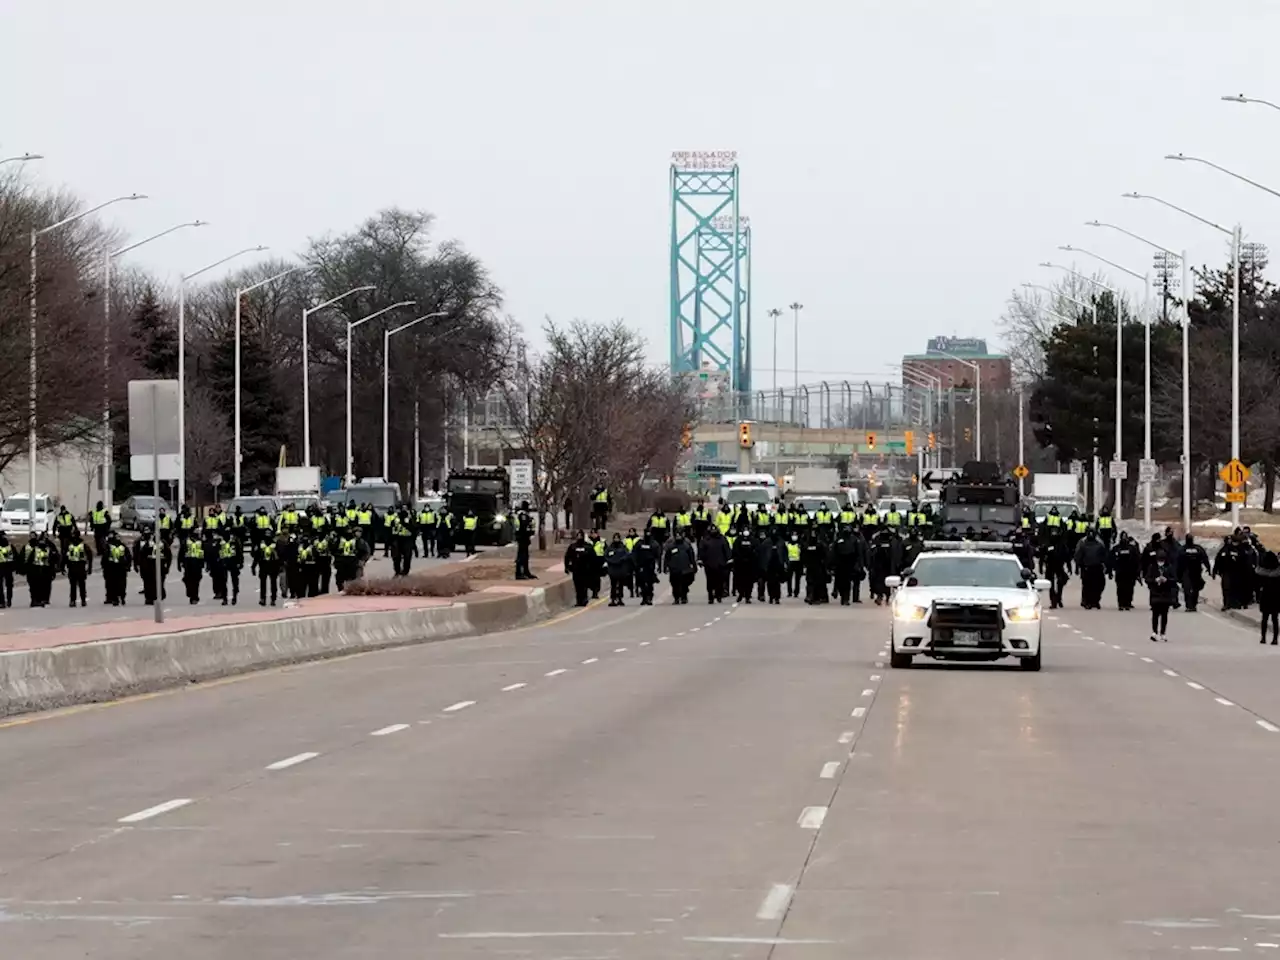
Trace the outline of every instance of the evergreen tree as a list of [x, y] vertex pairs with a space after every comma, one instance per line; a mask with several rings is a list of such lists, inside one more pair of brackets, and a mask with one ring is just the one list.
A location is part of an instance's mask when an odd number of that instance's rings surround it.
[[176, 325], [160, 301], [153, 286], [148, 285], [132, 317], [132, 331], [138, 362], [149, 377], [156, 379], [173, 379], [177, 377], [178, 363], [178, 342]]

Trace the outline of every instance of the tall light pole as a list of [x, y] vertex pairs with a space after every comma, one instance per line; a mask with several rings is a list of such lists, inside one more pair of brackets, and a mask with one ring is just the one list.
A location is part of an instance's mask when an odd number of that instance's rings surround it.
[[33, 228], [30, 233], [29, 332], [29, 410], [28, 414], [29, 476], [29, 533], [35, 533], [36, 491], [38, 366], [37, 352], [38, 240], [42, 237], [80, 220], [109, 206], [126, 201], [146, 199], [145, 195], [135, 194], [117, 197], [41, 228]]
[[112, 266], [115, 259], [139, 247], [184, 228], [204, 226], [208, 222], [197, 219], [193, 221], [178, 224], [144, 239], [104, 254], [103, 278], [103, 468], [102, 492], [105, 504], [110, 508], [113, 476], [113, 444], [110, 417], [110, 327]]
[[776, 399], [778, 387], [777, 368], [777, 342], [778, 318], [782, 315], [783, 311], [777, 308], [773, 308], [767, 311], [773, 322], [773, 366], [772, 389]]
[[301, 328], [303, 361], [304, 449], [304, 465], [311, 468], [310, 412], [309, 403], [309, 353], [308, 320], [310, 315], [337, 303], [357, 293], [372, 291], [376, 289], [372, 284], [353, 288], [337, 296], [302, 311], [302, 324]]
[[241, 494], [241, 441], [242, 437], [241, 422], [242, 399], [241, 394], [241, 341], [242, 337], [241, 306], [243, 296], [278, 280], [301, 269], [301, 267], [292, 267], [277, 273], [263, 280], [244, 288], [237, 288], [235, 298], [235, 340], [234, 373], [234, 496], [238, 498]]
[[346, 439], [345, 478], [348, 486], [354, 481], [352, 443], [352, 330], [395, 309], [417, 304], [415, 300], [406, 300], [388, 306], [358, 320], [348, 323], [346, 342]]
[[956, 361], [971, 369], [975, 372], [975, 419], [976, 423], [975, 436], [975, 460], [982, 460], [982, 429], [981, 406], [981, 368], [979, 364], [969, 361], [950, 353], [939, 351], [940, 355]]
[[[1144, 337], [1144, 460], [1149, 463], [1152, 459], [1151, 440], [1151, 350], [1150, 309], [1150, 274], [1140, 274], [1092, 252], [1081, 248], [1064, 245], [1058, 248], [1068, 252], [1082, 253], [1108, 265], [1130, 276], [1143, 281], [1144, 285], [1143, 319]], [[1143, 480], [1144, 502], [1144, 529], [1149, 534], [1151, 527], [1152, 480]], [[1117, 337], [1121, 335], [1119, 306], [1117, 302]], [[1120, 372], [1118, 368], [1117, 375], [1117, 393], [1120, 394]]]
[[[1054, 297], [1066, 300], [1092, 313], [1093, 323], [1097, 326], [1097, 302], [1089, 303], [1044, 285], [1025, 282], [1020, 285], [1025, 288], [1041, 290]], [[1042, 308], [1046, 312], [1063, 322], [1073, 325], [1078, 325], [1078, 320], [1067, 317], [1060, 313], [1047, 308]]]
[[179, 450], [179, 472], [177, 506], [179, 510], [185, 503], [186, 483], [185, 466], [186, 439], [185, 434], [185, 286], [190, 280], [230, 261], [246, 254], [265, 251], [269, 248], [264, 245], [241, 250], [188, 274], [180, 276], [178, 288], [179, 298], [178, 321], [178, 379], [180, 400], [178, 414]]
[[[435, 312], [415, 319], [397, 327], [384, 332], [383, 395], [383, 442], [382, 453], [383, 471], [382, 475], [385, 479], [390, 477], [389, 466], [389, 348], [390, 338], [394, 335], [409, 329], [424, 321], [446, 316], [448, 312]], [[415, 476], [414, 483], [414, 489], [416, 493], [418, 480]]]
[[[1111, 293], [1116, 311], [1116, 387], [1115, 410], [1115, 433], [1113, 461], [1122, 461], [1122, 370], [1123, 350], [1121, 302], [1121, 296], [1119, 290], [1083, 274], [1071, 268], [1049, 262], [1041, 262], [1039, 266], [1063, 270], [1095, 287]], [[1117, 521], [1122, 517], [1122, 481], [1118, 475], [1114, 480], [1114, 492], [1113, 515]]]
[[[1182, 507], [1184, 532], [1191, 532], [1190, 438], [1189, 367], [1189, 306], [1191, 291], [1189, 284], [1187, 250], [1179, 253], [1117, 225], [1093, 220], [1085, 225], [1113, 229], [1178, 260], [1182, 269], [1183, 315], [1181, 344], [1182, 383], [1181, 387], [1182, 413], [1182, 448], [1181, 459], [1183, 467], [1182, 488]], [[1148, 321], [1147, 398], [1147, 435], [1150, 436], [1150, 385], [1149, 325]], [[1150, 488], [1148, 484], [1148, 530], [1150, 526], [1149, 519]]]
[[[1238, 224], [1233, 228], [1229, 229], [1158, 197], [1132, 192], [1122, 195], [1126, 198], [1151, 200], [1231, 237], [1233, 284], [1232, 345], [1231, 443], [1233, 460], [1239, 458], [1239, 331], [1242, 227]], [[1233, 503], [1231, 507], [1233, 527], [1239, 524], [1239, 504]], [[1184, 357], [1184, 380], [1187, 372], [1187, 364]], [[1190, 414], [1184, 410], [1184, 424]], [[1190, 321], [1188, 315], [1184, 332]]]

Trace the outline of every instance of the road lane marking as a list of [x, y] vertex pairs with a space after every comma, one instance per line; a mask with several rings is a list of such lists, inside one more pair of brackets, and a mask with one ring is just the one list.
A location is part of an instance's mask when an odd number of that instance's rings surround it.
[[763, 900], [756, 914], [757, 919], [766, 920], [777, 920], [786, 910], [790, 903], [793, 887], [787, 884], [774, 884]]
[[527, 686], [527, 684], [523, 682], [518, 682], [506, 686], [502, 688], [502, 692], [510, 692], [521, 689]]
[[840, 767], [839, 761], [832, 761], [824, 764], [819, 775], [821, 779], [834, 779]]
[[460, 711], [469, 707], [475, 705], [476, 701], [472, 700], [463, 700], [444, 708], [443, 712], [447, 713]]
[[1186, 685], [1190, 688], [1197, 690], [1204, 690], [1203, 686], [1193, 681], [1186, 681]]
[[840, 941], [818, 939], [794, 939], [775, 937], [735, 937], [713, 936], [689, 936], [684, 938], [685, 942], [696, 943], [750, 945], [831, 945]]
[[669, 636], [663, 636], [658, 638], [658, 641], [663, 641], [671, 639]]
[[1082, 639], [1087, 641], [1091, 641], [1095, 639], [1093, 636], [1085, 635], [1081, 637], [1083, 638]]
[[685, 632], [680, 632], [675, 635], [677, 637], [681, 637], [685, 636]]
[[615, 648], [614, 653], [617, 654], [627, 652], [628, 648], [626, 647]]
[[865, 697], [874, 696], [875, 690], [868, 688], [862, 691], [861, 696]]
[[700, 632], [701, 628], [697, 627], [693, 627], [687, 632], [693, 633]]
[[[1112, 648], [1116, 650], [1121, 650], [1122, 648], [1120, 645], [1116, 644], [1112, 644]], [[1084, 638], [1087, 639], [1089, 638]]]
[[270, 770], [282, 770], [306, 762], [319, 756], [318, 752], [305, 752], [290, 757], [267, 765], [265, 769]]
[[1135, 651], [1126, 651], [1127, 655], [1133, 656], [1137, 656]]
[[870, 677], [870, 682], [878, 682], [882, 679], [881, 675], [877, 674], [871, 674]]
[[1152, 658], [1146, 657], [1145, 656], [1140, 658], [1142, 662], [1149, 663], [1153, 663], [1153, 662]]
[[838, 743], [842, 745], [846, 745], [853, 742], [855, 735], [855, 731], [843, 731], [838, 738]]
[[1175, 677], [1179, 676], [1178, 672], [1166, 668], [1161, 671], [1165, 674], [1170, 677]]
[[409, 724], [399, 723], [387, 726], [374, 731], [369, 735], [378, 737], [385, 736], [396, 733], [409, 728]]
[[546, 672], [544, 675], [546, 677], [553, 677], [558, 676], [567, 672], [566, 668], [561, 668]]
[[613, 937], [632, 937], [638, 934], [633, 931], [478, 931], [480, 932], [442, 933], [436, 935], [442, 939], [519, 939], [552, 938]]
[[1280, 728], [1268, 721], [1259, 718], [1256, 722], [1258, 726], [1269, 732], [1276, 733], [1280, 732]]
[[859, 707], [854, 708], [851, 714], [852, 718], [860, 718], [866, 715], [866, 707], [859, 706]]
[[715, 621], [709, 621], [705, 623], [704, 623], [703, 627], [707, 628], [712, 627]]
[[885, 665], [883, 661], [876, 661], [875, 664], [876, 667], [881, 668]]
[[171, 800], [118, 819], [118, 823], [136, 823], [177, 809], [193, 802], [189, 797]]
[[1225, 706], [1235, 706], [1234, 702], [1222, 697], [1215, 697], [1215, 701]]
[[598, 658], [593, 657], [580, 661], [584, 665], [589, 665], [598, 662]]
[[825, 819], [827, 813], [828, 807], [824, 806], [810, 806], [803, 809], [797, 822], [799, 826], [805, 829], [811, 829], [815, 830], [820, 829]]
[[1055, 615], [1051, 615], [1047, 618], [1052, 621], [1057, 621], [1061, 618]]
[[645, 647], [649, 645], [650, 645], [650, 641], [641, 641], [639, 644], [640, 647]]

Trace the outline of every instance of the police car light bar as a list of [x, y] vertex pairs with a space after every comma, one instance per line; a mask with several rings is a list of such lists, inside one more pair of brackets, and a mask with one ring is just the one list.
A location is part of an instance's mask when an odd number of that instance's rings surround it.
[[1001, 542], [979, 541], [925, 541], [922, 548], [926, 551], [935, 552], [992, 552], [1009, 553], [1013, 552], [1012, 544]]

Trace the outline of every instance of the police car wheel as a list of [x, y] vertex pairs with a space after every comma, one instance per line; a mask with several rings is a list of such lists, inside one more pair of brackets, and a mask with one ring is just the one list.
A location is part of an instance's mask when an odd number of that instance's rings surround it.
[[890, 667], [896, 669], [905, 669], [911, 666], [913, 658], [911, 654], [900, 653], [896, 651], [891, 651], [890, 658]]
[[1033, 672], [1037, 672], [1041, 670], [1041, 652], [1037, 651], [1034, 655], [1021, 658], [1020, 663], [1022, 669]]

